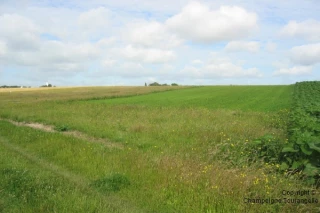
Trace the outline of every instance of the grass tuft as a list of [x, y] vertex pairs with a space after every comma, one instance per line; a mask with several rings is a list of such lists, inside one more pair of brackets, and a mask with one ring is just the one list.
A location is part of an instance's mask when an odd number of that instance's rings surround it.
[[56, 131], [63, 132], [71, 130], [70, 129], [68, 125], [61, 124], [63, 125], [58, 125], [54, 128]]
[[129, 180], [125, 175], [119, 173], [115, 173], [105, 177], [103, 177], [96, 180], [91, 183], [91, 186], [95, 187], [95, 188], [104, 193], [113, 192], [117, 192], [124, 188], [128, 187], [130, 185], [130, 181]]

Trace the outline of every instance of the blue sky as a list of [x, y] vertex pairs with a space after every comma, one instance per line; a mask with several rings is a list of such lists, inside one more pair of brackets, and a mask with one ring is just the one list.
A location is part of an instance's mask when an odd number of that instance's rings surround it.
[[40, 1], [24, 0], [22, 1], [0, 1], [0, 85], [23, 85], [36, 87], [48, 82], [58, 86], [121, 85], [142, 85], [156, 81], [162, 83], [174, 83], [193, 85], [241, 84], [291, 84], [298, 81], [313, 80], [320, 80], [320, 7], [317, 0], [271, 0], [249, 1], [240, 0], [190, 1], [178, 1], [120, 0], [116, 1], [100, 0]]

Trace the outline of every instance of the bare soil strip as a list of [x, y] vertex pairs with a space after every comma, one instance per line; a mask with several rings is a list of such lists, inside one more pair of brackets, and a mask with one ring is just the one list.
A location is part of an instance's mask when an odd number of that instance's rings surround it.
[[11, 123], [17, 126], [25, 126], [41, 130], [47, 132], [58, 132], [62, 134], [67, 135], [80, 139], [85, 140], [89, 142], [102, 144], [103, 145], [109, 148], [113, 148], [122, 149], [124, 148], [123, 145], [118, 143], [112, 142], [108, 140], [100, 138], [96, 138], [88, 135], [84, 133], [77, 131], [63, 131], [65, 132], [56, 131], [54, 128], [54, 126], [42, 124], [41, 123], [23, 122], [19, 122], [7, 119], [1, 119], [0, 117], [0, 120], [3, 120]]

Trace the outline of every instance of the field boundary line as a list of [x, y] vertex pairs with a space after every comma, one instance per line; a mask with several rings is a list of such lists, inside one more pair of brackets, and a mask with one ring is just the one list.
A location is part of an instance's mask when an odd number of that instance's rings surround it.
[[71, 99], [67, 101], [76, 101], [74, 102], [81, 101], [91, 101], [104, 100], [108, 100], [125, 98], [129, 98], [133, 97], [142, 96], [153, 94], [170, 92], [174, 91], [190, 89], [195, 88], [199, 88], [202, 86], [180, 86], [180, 88], [176, 88], [172, 89], [171, 88], [163, 90], [157, 90], [145, 93], [132, 94], [126, 95], [115, 95], [111, 96], [93, 97], [81, 99]]
[[91, 136], [88, 135], [82, 132], [74, 130], [60, 132], [62, 131], [56, 131], [52, 125], [46, 125], [41, 123], [35, 122], [28, 122], [26, 121], [22, 122], [18, 122], [13, 120], [0, 118], [0, 121], [6, 121], [16, 126], [23, 126], [32, 128], [47, 132], [58, 133], [65, 135], [71, 136], [79, 139], [87, 141], [91, 143], [97, 143], [105, 146], [109, 148], [123, 149], [124, 147], [123, 145], [118, 143], [112, 142], [108, 140]]

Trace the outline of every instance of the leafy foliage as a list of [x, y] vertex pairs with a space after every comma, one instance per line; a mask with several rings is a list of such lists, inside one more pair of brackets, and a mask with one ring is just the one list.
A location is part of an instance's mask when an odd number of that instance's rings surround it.
[[282, 142], [274, 136], [269, 134], [267, 134], [247, 144], [249, 145], [246, 148], [249, 154], [249, 161], [256, 161], [258, 157], [259, 159], [263, 159], [264, 162], [277, 164], [280, 160], [279, 157], [281, 153], [282, 147]]
[[[250, 164], [261, 161], [269, 165], [275, 165], [279, 169], [289, 174], [294, 174], [303, 179], [306, 183], [317, 186], [320, 186], [320, 82], [314, 81], [312, 82], [304, 82], [296, 83], [293, 94], [293, 100], [291, 110], [281, 110], [274, 117], [270, 117], [272, 127], [276, 129], [287, 129], [288, 135], [288, 139], [284, 140], [276, 137], [272, 134], [267, 134], [249, 142], [249, 141], [240, 146], [235, 146], [234, 155], [229, 153], [222, 159], [228, 160], [234, 165], [242, 166], [246, 164]], [[225, 143], [221, 148], [221, 152], [225, 152], [226, 148], [230, 148], [229, 144]], [[237, 155], [240, 151], [243, 155]]]
[[294, 90], [292, 110], [291, 109], [289, 128], [289, 142], [282, 150], [282, 156], [283, 160], [281, 168], [290, 170], [294, 172], [302, 171], [308, 183], [315, 184], [320, 177], [320, 81], [314, 81], [312, 82], [304, 82], [296, 83]]

